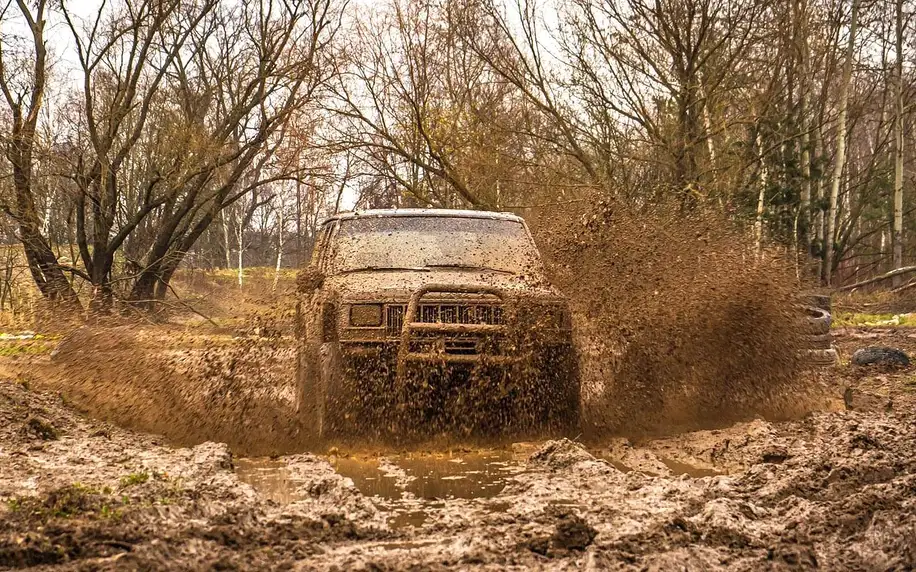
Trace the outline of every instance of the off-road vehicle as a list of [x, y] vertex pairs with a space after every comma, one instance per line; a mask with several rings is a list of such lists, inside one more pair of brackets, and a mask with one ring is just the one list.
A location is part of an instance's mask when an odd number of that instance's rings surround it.
[[492, 433], [538, 428], [562, 429], [578, 423], [579, 386], [569, 310], [566, 300], [545, 278], [537, 248], [523, 219], [513, 214], [460, 210], [398, 209], [355, 212], [332, 216], [322, 223], [309, 265], [300, 271], [298, 316], [299, 360], [297, 407], [304, 423], [322, 438], [364, 433], [395, 434], [441, 430]]

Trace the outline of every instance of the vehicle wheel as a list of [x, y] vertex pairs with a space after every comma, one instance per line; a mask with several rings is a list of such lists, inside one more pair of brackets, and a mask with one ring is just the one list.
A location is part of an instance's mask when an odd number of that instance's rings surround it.
[[318, 385], [316, 393], [316, 401], [317, 419], [319, 420], [318, 435], [320, 439], [325, 440], [334, 437], [349, 435], [353, 434], [353, 422], [355, 418], [354, 403], [354, 388], [350, 382], [350, 378], [341, 357], [338, 344], [333, 343], [323, 343], [318, 354], [319, 370]]
[[560, 401], [561, 405], [558, 409], [556, 418], [559, 430], [571, 431], [579, 428], [581, 409], [581, 386], [577, 356], [574, 350], [567, 359], [569, 364], [564, 368], [565, 379], [557, 380], [562, 382], [563, 392]]
[[571, 348], [552, 348], [544, 354], [534, 370], [533, 383], [526, 384], [519, 402], [518, 412], [524, 425], [529, 423], [542, 430], [568, 432], [578, 429], [581, 405], [580, 384], [576, 352]]
[[313, 344], [302, 349], [299, 354], [298, 378], [295, 407], [296, 413], [301, 423], [311, 435], [320, 440], [324, 422], [324, 411], [325, 401], [320, 382], [321, 375], [318, 367], [318, 347]]
[[552, 415], [552, 421], [551, 426], [557, 430], [565, 432], [575, 431], [579, 426], [581, 406], [580, 398], [581, 399], [578, 379], [569, 381], [564, 392], [560, 397], [557, 409]]

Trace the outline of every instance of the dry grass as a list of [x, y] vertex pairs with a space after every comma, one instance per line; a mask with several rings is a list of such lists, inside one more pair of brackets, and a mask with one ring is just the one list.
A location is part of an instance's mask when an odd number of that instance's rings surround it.
[[[250, 315], [281, 305], [286, 308], [284, 315], [288, 314], [293, 305], [292, 296], [296, 273], [295, 269], [281, 269], [275, 284], [275, 269], [270, 267], [256, 267], [244, 269], [243, 286], [239, 287], [237, 269], [218, 269], [214, 270], [182, 269], [177, 272], [171, 283], [174, 292], [167, 297], [158, 316], [152, 317], [124, 308], [119, 321], [146, 323], [168, 321], [188, 326], [210, 325], [203, 316], [211, 318], [223, 327], [243, 327]], [[6, 303], [0, 310], [0, 329], [8, 331], [32, 330], [46, 332], [64, 333], [72, 329], [80, 320], [65, 320], [43, 300], [27, 269], [18, 267], [11, 274], [12, 278]], [[85, 306], [89, 301], [84, 288], [80, 296]]]

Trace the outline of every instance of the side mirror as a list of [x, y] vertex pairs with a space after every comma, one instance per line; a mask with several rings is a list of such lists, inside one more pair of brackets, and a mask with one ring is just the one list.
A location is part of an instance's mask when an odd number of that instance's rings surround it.
[[316, 267], [309, 266], [299, 271], [297, 278], [297, 285], [299, 293], [310, 294], [320, 288], [323, 284], [325, 277], [324, 273]]

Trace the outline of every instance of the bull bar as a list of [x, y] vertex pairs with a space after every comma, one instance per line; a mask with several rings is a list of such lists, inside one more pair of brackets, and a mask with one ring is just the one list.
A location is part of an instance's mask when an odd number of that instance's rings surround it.
[[[413, 292], [409, 301], [401, 331], [397, 357], [397, 378], [402, 381], [406, 378], [408, 364], [412, 362], [450, 363], [513, 364], [523, 360], [519, 355], [511, 356], [482, 353], [470, 355], [464, 354], [447, 354], [436, 352], [419, 352], [411, 351], [411, 343], [414, 332], [456, 333], [498, 334], [508, 335], [510, 331], [508, 324], [515, 323], [515, 308], [507, 303], [507, 298], [504, 292], [494, 287], [433, 284], [424, 286]], [[416, 321], [420, 304], [423, 297], [433, 293], [483, 294], [495, 296], [503, 304], [504, 312], [503, 324], [433, 323]]]

